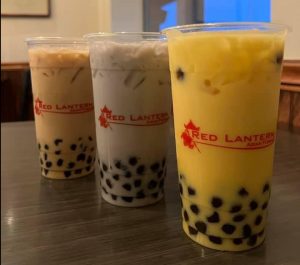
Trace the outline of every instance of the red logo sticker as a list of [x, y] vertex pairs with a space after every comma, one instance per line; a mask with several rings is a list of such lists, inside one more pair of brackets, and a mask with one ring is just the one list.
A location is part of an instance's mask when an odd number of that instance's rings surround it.
[[272, 145], [275, 140], [275, 133], [271, 132], [249, 135], [237, 135], [229, 134], [219, 135], [212, 133], [207, 133], [201, 130], [201, 128], [194, 124], [191, 119], [187, 124], [184, 124], [184, 130], [181, 136], [184, 145], [190, 149], [195, 149], [200, 152], [199, 145], [207, 145], [222, 148], [244, 150], [253, 150], [265, 148]]
[[105, 105], [103, 108], [99, 108], [101, 113], [98, 119], [99, 121], [100, 126], [106, 128], [111, 128], [110, 124], [124, 125], [131, 126], [156, 126], [164, 124], [169, 121], [169, 114], [167, 113], [158, 113], [150, 114], [136, 115], [132, 114], [128, 115], [118, 114], [114, 114], [112, 110], [110, 109]]

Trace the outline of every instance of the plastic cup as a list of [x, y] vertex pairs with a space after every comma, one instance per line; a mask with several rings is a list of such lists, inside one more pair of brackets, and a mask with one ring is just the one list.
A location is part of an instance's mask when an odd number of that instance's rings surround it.
[[190, 238], [201, 245], [217, 250], [238, 251], [250, 249], [261, 244], [264, 240], [271, 181], [280, 87], [280, 77], [282, 65], [286, 27], [267, 23], [228, 23], [224, 24], [204, 24], [180, 26], [166, 30], [170, 60], [176, 144], [180, 189], [182, 204], [183, 229]]
[[89, 44], [93, 83], [97, 141], [101, 182], [101, 193], [104, 200], [114, 205], [132, 207], [145, 206], [156, 202], [163, 198], [164, 188], [164, 182], [167, 172], [167, 157], [169, 132], [169, 123], [171, 115], [171, 98], [170, 79], [166, 38], [158, 33], [95, 33], [84, 36], [88, 39]]
[[89, 174], [94, 171], [96, 147], [95, 138], [95, 129], [93, 99], [91, 74], [87, 42], [82, 39], [71, 39], [56, 37], [38, 37], [27, 39], [33, 93], [34, 101], [34, 110], [36, 134], [39, 151], [42, 176], [53, 179], [69, 179], [81, 177]]

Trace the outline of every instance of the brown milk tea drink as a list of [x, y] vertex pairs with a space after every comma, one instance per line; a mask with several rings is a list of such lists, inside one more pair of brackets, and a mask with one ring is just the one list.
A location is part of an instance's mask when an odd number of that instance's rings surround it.
[[160, 200], [163, 196], [164, 180], [167, 173], [167, 150], [169, 134], [169, 124], [171, 116], [170, 78], [168, 64], [167, 44], [164, 36], [158, 33], [101, 33], [88, 35], [93, 82], [97, 141], [99, 156], [101, 191], [103, 199], [112, 204], [120, 206], [136, 207], [152, 204]]
[[27, 40], [31, 73], [34, 102], [34, 107], [36, 134], [40, 157], [40, 163], [43, 176], [52, 179], [70, 179], [84, 176], [94, 171], [94, 166], [96, 150], [95, 128], [92, 87], [91, 73], [89, 61], [89, 55], [87, 43], [81, 39], [51, 38], [42, 38], [32, 38]]

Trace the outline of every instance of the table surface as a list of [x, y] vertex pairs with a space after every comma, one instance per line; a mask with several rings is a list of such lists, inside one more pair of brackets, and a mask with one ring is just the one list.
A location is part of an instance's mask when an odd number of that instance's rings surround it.
[[131, 264], [148, 265], [159, 264], [186, 265], [199, 264], [208, 265], [233, 264], [246, 265], [250, 264], [291, 265], [300, 264], [300, 152], [300, 135], [278, 130], [272, 191], [268, 221], [267, 238], [263, 245], [248, 252], [232, 253], [215, 251], [200, 246], [187, 238], [181, 228], [180, 211], [180, 200], [178, 191], [176, 161], [174, 141], [170, 147], [165, 198], [157, 204], [142, 208], [120, 208], [104, 202], [100, 199], [98, 169], [94, 175], [75, 180], [57, 181], [41, 178], [39, 169], [37, 148], [35, 142], [34, 122], [1, 124], [1, 218], [2, 264], [31, 265], [41, 264], [45, 265], [114, 264], [121, 265]]

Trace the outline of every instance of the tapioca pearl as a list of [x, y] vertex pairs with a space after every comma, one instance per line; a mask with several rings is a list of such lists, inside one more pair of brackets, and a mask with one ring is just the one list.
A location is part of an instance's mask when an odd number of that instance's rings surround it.
[[93, 141], [93, 140], [92, 136], [90, 136], [88, 137], [89, 141]]
[[123, 188], [128, 191], [131, 191], [132, 188], [130, 184], [128, 183], [126, 183], [122, 185]]
[[197, 221], [195, 224], [195, 225], [199, 232], [205, 234], [207, 229], [207, 227], [206, 223], [201, 221]]
[[86, 162], [89, 164], [91, 164], [93, 160], [94, 159], [90, 156], [89, 155]]
[[44, 153], [44, 159], [45, 161], [49, 158], [48, 157], [47, 153]]
[[79, 163], [79, 161], [84, 161], [86, 159], [86, 155], [84, 153], [80, 153], [81, 154], [78, 154], [76, 159]]
[[113, 194], [111, 194], [111, 198], [114, 200], [117, 200], [117, 196]]
[[82, 137], [80, 137], [79, 136], [78, 141], [81, 141], [82, 139]]
[[230, 213], [236, 213], [240, 211], [242, 209], [242, 205], [238, 204], [234, 205], [233, 205], [230, 210]]
[[218, 208], [222, 206], [223, 202], [221, 198], [217, 197], [213, 197], [211, 201], [211, 203], [214, 208]]
[[135, 166], [138, 162], [138, 159], [137, 158], [133, 156], [134, 157], [130, 157], [128, 160], [128, 162], [131, 166]]
[[222, 227], [223, 232], [230, 235], [233, 234], [236, 229], [237, 228], [233, 225], [229, 224], [224, 224]]
[[255, 224], [256, 226], [260, 225], [263, 219], [264, 218], [260, 215], [257, 215], [256, 219], [255, 217]]
[[104, 174], [102, 170], [100, 170], [100, 177], [103, 178], [104, 176]]
[[132, 175], [130, 171], [126, 171], [125, 176], [127, 178], [131, 178]]
[[146, 197], [143, 190], [141, 190], [136, 193], [136, 198], [141, 199]]
[[133, 197], [122, 196], [122, 198], [121, 196], [122, 200], [124, 200], [126, 202], [132, 202], [133, 201]]
[[193, 204], [191, 204], [190, 207], [191, 211], [195, 214], [199, 214], [200, 211], [197, 205]]
[[195, 188], [194, 190], [193, 188], [189, 186], [188, 189], [188, 194], [191, 196], [197, 195], [196, 194]]
[[44, 149], [49, 150], [49, 147], [46, 143], [44, 146]]
[[40, 164], [43, 165], [44, 163], [43, 159], [41, 157], [40, 159]]
[[58, 167], [62, 166], [64, 161], [62, 160], [64, 159], [58, 159], [56, 164], [58, 165], [56, 166], [60, 166]]
[[257, 240], [257, 235], [254, 235], [250, 236], [250, 237], [247, 242], [248, 245], [250, 246], [254, 246], [256, 244]]
[[108, 194], [107, 190], [103, 187], [102, 186], [102, 190], [107, 194]]
[[267, 202], [263, 203], [263, 204], [261, 208], [264, 210], [267, 208], [268, 204], [268, 202]]
[[61, 153], [61, 151], [60, 150], [56, 150], [54, 153], [56, 154], [54, 155], [60, 155]]
[[140, 187], [142, 182], [140, 179], [138, 179], [134, 181], [134, 186], [136, 187]]
[[118, 174], [114, 174], [113, 176], [113, 180], [114, 178], [117, 182], [119, 179], [119, 175]]
[[182, 196], [183, 194], [183, 188], [181, 183], [179, 183], [179, 191]]
[[235, 245], [239, 245], [243, 243], [243, 239], [239, 238], [235, 238], [234, 240], [233, 238], [233, 242]]
[[107, 165], [103, 162], [102, 163], [102, 169], [106, 172], [108, 169]]
[[196, 229], [190, 226], [188, 226], [189, 233], [192, 235], [196, 235], [198, 232]]
[[162, 167], [164, 167], [166, 163], [166, 158], [163, 158], [162, 161]]
[[141, 165], [137, 167], [136, 172], [138, 175], [143, 175], [145, 171], [145, 169], [146, 169], [144, 165]]
[[159, 183], [159, 188], [163, 188], [164, 186], [164, 179], [161, 179]]
[[69, 162], [68, 164], [68, 168], [72, 169], [73, 167], [74, 169], [75, 163], [73, 162]]
[[88, 167], [85, 167], [86, 171], [90, 171], [91, 167], [90, 166], [86, 166]]
[[153, 172], [157, 172], [160, 166], [158, 162], [154, 163], [150, 166], [150, 168]]
[[236, 222], [240, 222], [244, 220], [246, 216], [243, 214], [237, 214], [239, 215], [236, 215], [233, 217], [233, 221]]
[[64, 176], [67, 178], [71, 176], [71, 171], [64, 171]]
[[249, 205], [250, 209], [253, 210], [257, 209], [258, 205], [258, 203], [254, 200], [252, 200]]
[[47, 161], [45, 164], [47, 168], [48, 166], [48, 168], [52, 167], [52, 162], [51, 161]]
[[71, 144], [70, 147], [71, 150], [74, 151], [76, 150], [77, 146], [76, 144]]
[[91, 147], [90, 150], [92, 152], [95, 150], [94, 147]]
[[208, 237], [211, 242], [215, 244], [220, 244], [218, 245], [222, 244], [222, 238], [215, 236], [210, 236], [212, 235], [208, 236]]
[[45, 176], [46, 175], [47, 175], [49, 171], [48, 169], [44, 169]]
[[120, 160], [116, 160], [114, 163], [114, 164], [117, 169], [121, 169], [122, 165]]
[[187, 211], [185, 210], [184, 209], [183, 214], [184, 219], [187, 223], [189, 221], [189, 217]]
[[241, 188], [238, 193], [241, 197], [245, 197], [249, 195], [248, 191], [244, 188]]
[[250, 226], [250, 225], [247, 224], [243, 226], [243, 236], [246, 238], [251, 236], [252, 234], [252, 230]]
[[112, 188], [112, 185], [110, 180], [108, 179], [105, 180], [108, 187], [111, 188]]
[[54, 143], [57, 147], [61, 142], [62, 144], [63, 140], [58, 138], [54, 140]]
[[179, 67], [176, 71], [176, 78], [181, 81], [184, 80], [185, 74], [181, 68]]
[[157, 192], [153, 193], [151, 196], [154, 198], [158, 198], [159, 193]]
[[270, 189], [270, 185], [267, 183], [266, 183], [263, 188], [263, 193], [268, 192]]
[[148, 184], [148, 189], [151, 190], [156, 188], [157, 186], [157, 182], [155, 180], [151, 180]]
[[207, 216], [207, 221], [210, 223], [218, 223], [220, 220], [219, 214], [216, 212], [213, 213], [213, 214], [208, 217]]
[[74, 173], [77, 174], [81, 174], [82, 173], [82, 169], [76, 169]]

